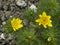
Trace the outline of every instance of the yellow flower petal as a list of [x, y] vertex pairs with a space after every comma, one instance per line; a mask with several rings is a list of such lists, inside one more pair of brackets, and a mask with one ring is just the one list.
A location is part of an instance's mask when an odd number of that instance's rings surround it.
[[20, 23], [19, 28], [23, 27], [22, 23], [21, 25]]
[[50, 19], [52, 17], [50, 16], [46, 16]]
[[46, 16], [46, 12], [44, 12], [43, 11], [42, 16]]
[[18, 30], [18, 29], [23, 27], [22, 23], [21, 25], [22, 21], [22, 20], [18, 18], [13, 18], [11, 21], [11, 25], [14, 31]]
[[47, 28], [47, 26], [52, 27], [52, 23], [51, 16], [47, 15], [46, 12], [43, 12], [41, 16], [41, 14], [39, 15], [39, 19], [36, 20], [37, 24], [38, 22], [40, 26], [42, 24], [44, 28]]
[[48, 37], [47, 41], [50, 42], [51, 41], [51, 37]]
[[40, 13], [39, 17], [42, 17]]
[[48, 26], [52, 27], [52, 24], [50, 23], [49, 22]]
[[38, 24], [41, 25], [41, 23]]
[[36, 22], [39, 22], [41, 20], [37, 19]]
[[44, 28], [48, 28], [46, 27], [48, 26], [44, 25], [43, 24]]

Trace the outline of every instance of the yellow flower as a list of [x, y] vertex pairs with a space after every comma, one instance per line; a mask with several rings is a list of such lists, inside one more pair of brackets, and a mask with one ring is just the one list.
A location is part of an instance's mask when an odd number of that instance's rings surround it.
[[51, 37], [48, 37], [47, 41], [50, 42], [51, 41]]
[[40, 26], [41, 24], [45, 27], [43, 28], [47, 28], [47, 26], [52, 27], [52, 25], [51, 21], [52, 23], [51, 16], [49, 16], [45, 13], [47, 12], [43, 12], [41, 16], [41, 14], [39, 15], [39, 19], [36, 20], [37, 24], [38, 22]]
[[14, 18], [11, 20], [11, 24], [14, 31], [16, 31], [18, 29], [23, 27], [22, 23], [21, 25], [22, 21], [22, 20], [18, 18]]

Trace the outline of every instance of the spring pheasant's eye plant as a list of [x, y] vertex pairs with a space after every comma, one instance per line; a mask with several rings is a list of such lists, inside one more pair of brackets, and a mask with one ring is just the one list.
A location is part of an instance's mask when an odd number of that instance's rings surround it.
[[[23, 8], [22, 12], [20, 14], [20, 10], [15, 10], [14, 9], [14, 13], [15, 11], [19, 11], [17, 13], [19, 17], [17, 18], [14, 16], [14, 19], [13, 17], [9, 17], [7, 21], [6, 19], [6, 23], [7, 24], [3, 25], [3, 29], [2, 29], [9, 37], [9, 34], [13, 35], [11, 38], [13, 39], [14, 38], [14, 40], [11, 42], [14, 43], [15, 40], [16, 42], [16, 45], [59, 45], [60, 45], [60, 24], [59, 26], [60, 22], [60, 4], [58, 0], [43, 0], [39, 1], [36, 5], [32, 4], [35, 6], [36, 6], [37, 10], [36, 12], [28, 7], [30, 7], [31, 6], [30, 2], [32, 1], [29, 1], [28, 6], [25, 6], [29, 8], [28, 9], [23, 7], [24, 8], [21, 7], [22, 10]], [[19, 9], [21, 9], [20, 8], [17, 4], [16, 6], [18, 6], [15, 8], [19, 7]], [[15, 44], [12, 44], [8, 43], [11, 45], [15, 45]], [[4, 41], [6, 38], [4, 36]], [[8, 39], [10, 40], [10, 38], [10, 37], [6, 39]], [[31, 8], [33, 8], [32, 6]], [[16, 14], [12, 14], [14, 15]], [[8, 42], [10, 42], [9, 40]], [[16, 40], [15, 39], [16, 38]]]
[[46, 12], [43, 12], [41, 16], [41, 14], [39, 15], [39, 19], [36, 19], [36, 22], [39, 23], [40, 26], [42, 24], [44, 28], [47, 28], [47, 26], [52, 27], [52, 23], [51, 16], [47, 15]]
[[18, 18], [13, 18], [11, 21], [11, 25], [14, 31], [18, 30], [18, 29], [23, 27], [22, 20]]

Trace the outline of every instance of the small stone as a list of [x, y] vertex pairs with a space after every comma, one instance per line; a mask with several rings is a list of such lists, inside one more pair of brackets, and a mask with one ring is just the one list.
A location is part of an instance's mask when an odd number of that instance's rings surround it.
[[10, 43], [10, 45], [16, 45], [16, 41], [14, 40], [13, 39]]
[[1, 18], [2, 21], [5, 21], [6, 19], [5, 15], [4, 17], [3, 15]]
[[9, 34], [8, 40], [12, 40], [13, 39], [13, 35]]
[[34, 10], [35, 13], [37, 10], [37, 8], [33, 3], [29, 8], [32, 10]]
[[27, 25], [28, 22], [25, 18], [23, 21], [24, 25]]
[[1, 28], [0, 26], [0, 33], [4, 33], [3, 32]]
[[5, 12], [5, 17], [9, 17], [11, 15], [11, 11], [5, 11], [4, 14]]
[[24, 1], [22, 0], [17, 0], [16, 4], [19, 6], [24, 7], [28, 4]]
[[2, 21], [2, 25], [5, 25], [6, 24], [5, 20], [3, 23]]
[[4, 5], [3, 8], [5, 10], [9, 9], [8, 8], [7, 5]]
[[13, 16], [10, 16], [11, 19]]
[[3, 32], [0, 36], [1, 39], [5, 39], [5, 36]]

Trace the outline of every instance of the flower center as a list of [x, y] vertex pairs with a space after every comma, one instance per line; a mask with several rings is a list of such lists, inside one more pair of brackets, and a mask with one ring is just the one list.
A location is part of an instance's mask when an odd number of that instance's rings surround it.
[[48, 20], [45, 16], [42, 21], [43, 24], [47, 24]]

